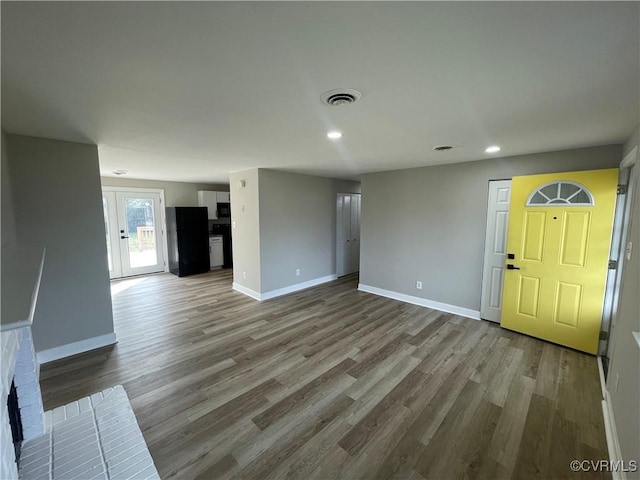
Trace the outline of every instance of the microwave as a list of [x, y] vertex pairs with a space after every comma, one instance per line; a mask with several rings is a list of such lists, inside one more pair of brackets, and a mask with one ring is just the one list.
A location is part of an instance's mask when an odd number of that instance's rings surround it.
[[228, 218], [231, 216], [230, 207], [230, 203], [217, 203], [217, 210], [218, 218]]

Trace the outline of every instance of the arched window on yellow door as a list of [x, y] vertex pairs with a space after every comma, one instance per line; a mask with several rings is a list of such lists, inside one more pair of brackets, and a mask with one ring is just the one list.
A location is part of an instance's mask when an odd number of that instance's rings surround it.
[[594, 206], [594, 198], [590, 191], [584, 186], [572, 181], [555, 181], [540, 186], [529, 195], [526, 202], [526, 206], [551, 206], [555, 205], [586, 206]]

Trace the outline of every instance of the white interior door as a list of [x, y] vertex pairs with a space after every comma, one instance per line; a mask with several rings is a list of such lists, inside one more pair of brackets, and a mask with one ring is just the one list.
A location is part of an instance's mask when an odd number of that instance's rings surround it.
[[107, 236], [107, 249], [109, 265], [110, 278], [118, 278], [164, 271], [165, 263], [164, 256], [162, 218], [161, 211], [162, 205], [160, 193], [128, 191], [103, 191], [103, 206], [105, 210], [105, 228]]
[[360, 233], [360, 195], [353, 194], [351, 197], [351, 208], [350, 231], [351, 238], [350, 246], [351, 250], [350, 255], [350, 272], [355, 272], [359, 271], [360, 247], [359, 235]]
[[489, 181], [489, 194], [483, 275], [481, 305], [481, 318], [499, 323], [501, 318], [504, 269], [506, 254], [506, 242], [507, 238], [511, 180]]
[[336, 272], [337, 276], [343, 276], [359, 271], [360, 243], [359, 237], [360, 213], [360, 194], [338, 194], [337, 199], [336, 247]]

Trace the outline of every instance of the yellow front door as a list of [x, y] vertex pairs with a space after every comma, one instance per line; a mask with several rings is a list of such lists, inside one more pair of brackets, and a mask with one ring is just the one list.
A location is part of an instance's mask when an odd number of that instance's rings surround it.
[[618, 180], [618, 169], [599, 170], [516, 177], [512, 181], [507, 247], [507, 268], [505, 272], [501, 321], [502, 327], [593, 354], [597, 353], [605, 290]]

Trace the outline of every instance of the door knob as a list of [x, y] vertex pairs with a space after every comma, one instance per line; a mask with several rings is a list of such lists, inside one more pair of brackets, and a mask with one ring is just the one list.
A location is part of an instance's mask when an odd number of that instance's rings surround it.
[[127, 239], [130, 237], [122, 235], [121, 236], [120, 238], [123, 239]]
[[507, 269], [510, 270], [520, 270], [520, 268], [515, 266], [512, 264], [507, 264]]

